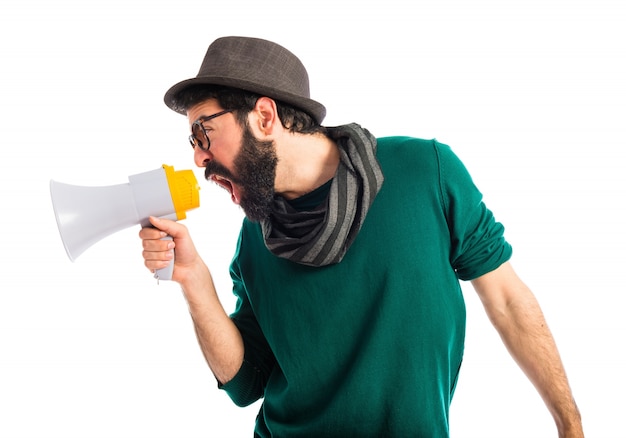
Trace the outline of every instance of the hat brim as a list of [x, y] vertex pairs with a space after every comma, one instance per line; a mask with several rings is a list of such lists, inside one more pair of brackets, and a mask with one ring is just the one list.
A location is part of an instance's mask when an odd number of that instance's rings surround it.
[[171, 109], [181, 114], [186, 115], [185, 111], [175, 106], [175, 100], [177, 95], [186, 88], [197, 85], [218, 85], [241, 89], [259, 94], [285, 103], [291, 105], [304, 111], [311, 116], [320, 124], [326, 115], [326, 109], [322, 104], [317, 101], [269, 87], [265, 87], [259, 84], [239, 79], [228, 78], [220, 76], [203, 76], [185, 80], [178, 83], [171, 87], [166, 93], [164, 97], [165, 104]]

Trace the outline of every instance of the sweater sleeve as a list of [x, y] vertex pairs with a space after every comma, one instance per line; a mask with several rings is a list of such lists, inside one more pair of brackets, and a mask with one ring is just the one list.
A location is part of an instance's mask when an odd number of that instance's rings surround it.
[[495, 220], [493, 213], [484, 204], [481, 193], [475, 185], [469, 173], [464, 165], [448, 146], [435, 142], [435, 148], [439, 162], [440, 176], [440, 187], [443, 206], [450, 233], [451, 243], [450, 261], [458, 276], [462, 280], [471, 280], [494, 270], [511, 257], [512, 249], [509, 243], [504, 239], [504, 226]]
[[233, 283], [233, 291], [237, 298], [236, 310], [231, 314], [231, 318], [241, 333], [244, 344], [244, 359], [240, 369], [233, 379], [225, 384], [218, 384], [218, 387], [226, 392], [236, 405], [241, 407], [249, 405], [263, 397], [267, 382], [276, 362], [273, 354], [263, 334], [254, 314], [251, 304], [248, 298], [240, 272], [240, 266], [238, 262], [239, 248], [231, 264], [230, 272]]

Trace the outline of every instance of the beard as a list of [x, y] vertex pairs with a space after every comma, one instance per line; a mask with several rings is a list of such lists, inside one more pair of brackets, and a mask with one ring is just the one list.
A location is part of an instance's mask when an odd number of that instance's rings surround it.
[[232, 184], [237, 184], [241, 189], [240, 206], [248, 219], [254, 222], [260, 222], [270, 217], [275, 191], [274, 186], [275, 182], [276, 166], [278, 161], [273, 141], [261, 141], [255, 137], [246, 122], [243, 131], [241, 149], [234, 161], [234, 170], [237, 176], [220, 164], [214, 161], [208, 162], [205, 168], [205, 176], [208, 180], [211, 175], [217, 175], [229, 179]]

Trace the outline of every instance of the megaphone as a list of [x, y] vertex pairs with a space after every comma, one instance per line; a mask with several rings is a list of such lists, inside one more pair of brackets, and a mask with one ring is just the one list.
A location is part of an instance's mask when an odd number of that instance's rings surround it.
[[[66, 184], [50, 180], [50, 188], [53, 207], [59, 231], [68, 256], [72, 262], [92, 245], [109, 235], [126, 228], [138, 224], [144, 227], [150, 226], [149, 217], [153, 216], [175, 220], [186, 219], [186, 211], [199, 207], [199, 186], [192, 170], [174, 171], [172, 166], [164, 165], [160, 168], [128, 177], [129, 183], [99, 187], [89, 187]], [[171, 280], [174, 262], [173, 261], [167, 267], [156, 271], [155, 279]]]

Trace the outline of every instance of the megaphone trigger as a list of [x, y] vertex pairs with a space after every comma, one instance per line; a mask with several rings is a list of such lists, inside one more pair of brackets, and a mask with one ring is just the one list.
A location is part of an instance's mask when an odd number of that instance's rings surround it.
[[[163, 165], [160, 169], [129, 176], [129, 183], [102, 187], [83, 187], [50, 181], [51, 197], [58, 227], [68, 256], [73, 261], [88, 248], [108, 235], [133, 225], [139, 224], [143, 227], [150, 226], [149, 217], [152, 216], [176, 220], [186, 219], [186, 211], [199, 207], [199, 187], [192, 170], [174, 171], [172, 166]], [[156, 272], [155, 277], [161, 280], [171, 280], [174, 264], [173, 259], [167, 267]]]

